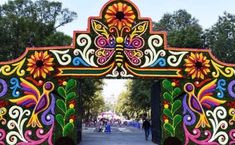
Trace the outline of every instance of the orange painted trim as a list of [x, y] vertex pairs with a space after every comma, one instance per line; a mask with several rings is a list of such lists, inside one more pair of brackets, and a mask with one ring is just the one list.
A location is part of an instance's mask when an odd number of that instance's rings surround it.
[[[60, 77], [63, 76], [68, 76], [83, 77], [87, 76], [92, 77], [98, 77], [103, 76], [110, 72], [113, 68], [114, 67], [114, 63], [110, 64], [109, 66], [103, 67], [96, 67], [98, 68], [90, 67], [78, 67], [80, 68], [76, 67], [62, 67], [58, 68], [59, 72], [56, 76]], [[106, 70], [104, 69], [109, 69], [103, 73], [97, 74], [99, 73], [95, 74], [90, 75], [92, 74], [63, 74], [64, 71], [77, 70], [87, 71], [91, 70], [98, 71]]]
[[[132, 74], [139, 77], [151, 77], [166, 78], [183, 78], [183, 75], [181, 73], [181, 69], [179, 68], [172, 68], [174, 69], [170, 68], [148, 68], [140, 69], [132, 67], [127, 63], [125, 63], [125, 65], [128, 71], [132, 72], [130, 73]], [[141, 75], [143, 74], [138, 74], [131, 70], [134, 69], [138, 71], [160, 71], [158, 72], [165, 71], [171, 71], [176, 72], [176, 75], [158, 75], [160, 74], [156, 75], [148, 74]]]
[[23, 59], [24, 58], [25, 58], [29, 51], [43, 51], [56, 50], [60, 49], [58, 50], [68, 49], [75, 48], [72, 46], [51, 46], [49, 47], [30, 47], [26, 48], [26, 49], [21, 56], [15, 59], [9, 61], [1, 62], [0, 61], [0, 65], [3, 65], [15, 63]]

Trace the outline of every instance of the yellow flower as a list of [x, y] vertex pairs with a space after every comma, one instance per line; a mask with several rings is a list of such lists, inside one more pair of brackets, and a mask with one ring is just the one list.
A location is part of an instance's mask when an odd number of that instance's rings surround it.
[[47, 74], [49, 73], [49, 72], [54, 70], [53, 67], [53, 60], [55, 59], [50, 57], [52, 56], [48, 55], [48, 52], [46, 51], [43, 53], [41, 50], [40, 52], [36, 51], [35, 52], [29, 59], [26, 60], [28, 61], [27, 66], [28, 66], [27, 71], [29, 71], [31, 75], [33, 75], [34, 78], [39, 78], [41, 77], [45, 79]]
[[69, 119], [69, 122], [72, 123], [75, 121], [73, 119]]
[[125, 26], [131, 27], [136, 17], [132, 9], [132, 7], [127, 5], [127, 4], [120, 2], [118, 3], [114, 3], [113, 5], [109, 6], [107, 10], [105, 16], [105, 20], [106, 18], [109, 27], [110, 27], [114, 26], [117, 27], [120, 31], [122, 27]]
[[185, 64], [184, 66], [186, 67], [185, 71], [193, 78], [191, 79], [198, 78], [204, 79], [206, 75], [210, 72], [210, 60], [207, 60], [207, 58], [205, 55], [204, 57], [202, 53], [191, 53], [190, 56], [189, 55], [187, 59], [185, 59]]

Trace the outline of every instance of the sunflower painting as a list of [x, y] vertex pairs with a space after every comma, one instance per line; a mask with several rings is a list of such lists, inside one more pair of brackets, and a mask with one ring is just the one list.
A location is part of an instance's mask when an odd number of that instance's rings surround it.
[[202, 53], [191, 53], [190, 56], [189, 55], [187, 59], [185, 59], [185, 64], [184, 66], [186, 67], [185, 71], [193, 78], [191, 79], [196, 79], [194, 78], [200, 79], [198, 78], [204, 79], [206, 75], [210, 72], [210, 63], [209, 65], [210, 61], [211, 60], [207, 60], [207, 58], [205, 55], [204, 57]]
[[118, 28], [118, 30], [122, 30], [120, 29], [124, 26], [131, 27], [136, 17], [132, 9], [132, 7], [127, 5], [127, 4], [119, 2], [120, 3], [114, 3], [113, 5], [109, 6], [107, 10], [105, 16], [105, 20], [106, 18], [109, 27], [110, 27], [114, 26]]
[[53, 62], [54, 58], [51, 58], [51, 57], [46, 50], [44, 53], [41, 50], [40, 52], [34, 51], [36, 52], [32, 55], [31, 56], [27, 61], [28, 61], [27, 66], [27, 71], [29, 71], [32, 76], [33, 74], [33, 78], [41, 78], [41, 77], [45, 79], [47, 74], [51, 71], [55, 70], [53, 68]]

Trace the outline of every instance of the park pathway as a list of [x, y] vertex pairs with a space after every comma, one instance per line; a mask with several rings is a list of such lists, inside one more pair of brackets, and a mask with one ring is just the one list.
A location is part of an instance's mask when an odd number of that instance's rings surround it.
[[97, 132], [96, 133], [95, 128], [85, 128], [83, 132], [83, 139], [81, 143], [78, 145], [158, 145], [153, 143], [152, 143], [150, 138], [147, 142], [144, 138], [144, 133], [142, 130], [131, 127], [113, 127], [112, 129], [112, 133], [110, 134], [103, 133]]

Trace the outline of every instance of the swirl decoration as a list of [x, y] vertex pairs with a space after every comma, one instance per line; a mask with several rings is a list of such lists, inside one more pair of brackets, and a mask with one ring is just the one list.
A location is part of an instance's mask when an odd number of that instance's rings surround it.
[[235, 129], [233, 129], [229, 131], [229, 136], [231, 140], [229, 143], [229, 145], [234, 145], [235, 143]]
[[28, 110], [23, 110], [21, 107], [17, 106], [12, 106], [9, 110], [9, 115], [12, 119], [16, 119], [14, 120], [9, 120], [7, 124], [8, 129], [11, 130], [15, 129], [18, 131], [9, 131], [6, 136], [6, 140], [7, 144], [11, 145], [15, 145], [18, 141], [18, 138], [20, 141], [27, 142], [27, 140], [25, 138], [23, 133], [24, 125], [26, 121], [30, 115], [31, 112]]
[[[55, 97], [52, 93], [51, 96], [51, 103], [49, 107], [46, 109], [48, 110], [46, 110], [42, 113], [41, 118], [43, 124], [48, 126], [53, 124], [54, 122], [55, 108]], [[51, 112], [51, 114], [48, 113]]]
[[184, 110], [183, 114], [184, 114], [183, 120], [185, 125], [190, 126], [192, 126], [196, 121], [196, 116], [195, 115], [188, 106], [187, 101], [187, 95], [185, 95], [183, 101], [183, 106]]
[[90, 66], [97, 67], [98, 67], [94, 62], [94, 58], [95, 54], [94, 56], [95, 50], [93, 49], [89, 49], [91, 45], [91, 37], [89, 35], [85, 34], [82, 34], [77, 37], [77, 41], [78, 47], [84, 47], [83, 51], [80, 49], [75, 49], [74, 51], [74, 55], [76, 56], [80, 54], [86, 63], [90, 65]]
[[[185, 136], [185, 145], [189, 144], [190, 140], [191, 141], [196, 144], [201, 145], [220, 145], [216, 142], [209, 142], [209, 141], [211, 137], [212, 136], [210, 131], [208, 130], [205, 131], [204, 134], [202, 134], [200, 130], [198, 129], [193, 129], [193, 134], [190, 133], [187, 129], [186, 125], [184, 123], [183, 125]], [[202, 135], [206, 136], [206, 138], [205, 139], [201, 139], [201, 137]]]
[[235, 121], [235, 109], [234, 108], [230, 108], [228, 112], [229, 112], [229, 115], [232, 119], [229, 120], [229, 125], [233, 125]]
[[119, 76], [119, 71], [116, 69], [118, 69], [117, 66], [112, 70], [112, 74], [108, 74], [107, 77], [113, 77], [114, 78]]
[[122, 65], [122, 71], [120, 73], [121, 77], [125, 77], [125, 78], [129, 77], [133, 77], [133, 75], [129, 74], [128, 73], [124, 67]]
[[115, 39], [113, 35], [110, 35], [107, 40], [104, 36], [97, 36], [95, 39], [95, 43], [96, 47], [101, 48], [114, 48], [116, 43], [115, 44]]
[[1, 91], [0, 94], [0, 98], [4, 96], [7, 92], [8, 88], [6, 81], [2, 79], [0, 79], [0, 83], [2, 87], [1, 89], [3, 90], [0, 90]]
[[0, 110], [0, 120], [2, 125], [5, 125], [7, 121], [4, 117], [4, 115], [8, 114], [7, 113], [7, 109], [5, 107], [1, 107]]
[[114, 78], [119, 76], [127, 78], [130, 77], [128, 78], [133, 78], [133, 75], [129, 74], [128, 73], [126, 69], [122, 66], [121, 69], [121, 71], [118, 71], [118, 67], [117, 66], [112, 70], [112, 74], [108, 74], [105, 76], [109, 77], [113, 77]]
[[90, 66], [80, 57], [75, 57], [72, 62], [74, 66], [79, 66], [81, 65], [86, 66]]
[[145, 53], [145, 63], [140, 67], [146, 67], [150, 66], [156, 62], [160, 55], [162, 57], [166, 56], [166, 52], [163, 50], [159, 50], [157, 53], [155, 48], [161, 47], [163, 43], [163, 40], [161, 36], [157, 35], [152, 35], [148, 40], [148, 44], [150, 48], [151, 49], [146, 49], [144, 53]]
[[[226, 120], [225, 120], [227, 116], [227, 112], [225, 108], [222, 106], [218, 106], [220, 107], [216, 107], [213, 112], [210, 110], [206, 111], [206, 115], [209, 117], [211, 116], [213, 118], [209, 118], [209, 120], [210, 121], [212, 126], [213, 132], [211, 139], [210, 138], [209, 142], [212, 142], [216, 140], [217, 138], [220, 145], [221, 144], [227, 144], [229, 139], [228, 134], [226, 132], [227, 127], [228, 129], [228, 124]], [[221, 130], [225, 130], [226, 131], [221, 131]], [[219, 121], [220, 120], [222, 121]]]
[[224, 92], [226, 89], [225, 90], [226, 82], [224, 79], [220, 79], [217, 84], [216, 90], [220, 91], [217, 93], [217, 97], [221, 99], [222, 98], [224, 97]]
[[0, 143], [1, 145], [5, 145], [6, 144], [2, 141], [5, 139], [6, 134], [5, 130], [1, 129], [0, 130]]
[[212, 76], [215, 78], [217, 78], [221, 75], [223, 75], [225, 77], [229, 78], [233, 76], [234, 76], [234, 68], [230, 67], [226, 67], [221, 65], [217, 63], [212, 60], [211, 60], [213, 67], [214, 65], [215, 70], [216, 71], [212, 72]]
[[[167, 59], [168, 64], [173, 67], [175, 67], [179, 66], [182, 61], [183, 57], [189, 52], [177, 52], [169, 51], [170, 55], [171, 54]], [[176, 57], [179, 56], [178, 58]]]
[[48, 145], [53, 145], [52, 141], [53, 137], [52, 139], [54, 127], [54, 123], [53, 122], [52, 126], [49, 131], [45, 134], [44, 135], [44, 130], [40, 128], [36, 130], [36, 137], [39, 139], [35, 140], [31, 139], [30, 135], [31, 136], [32, 136], [32, 132], [31, 130], [27, 130], [24, 135], [25, 135], [25, 139], [28, 141], [24, 142], [25, 141], [17, 143], [17, 145], [26, 145], [24, 144], [31, 145], [39, 145], [45, 143], [47, 140]]
[[12, 92], [12, 96], [15, 97], [19, 97], [20, 93], [20, 92], [17, 90], [21, 88], [19, 82], [18, 78], [11, 78], [10, 80], [10, 84], [13, 85], [9, 88], [13, 90]]
[[[56, 57], [60, 65], [65, 66], [69, 64], [70, 62], [71, 64], [71, 60], [72, 60], [70, 55], [67, 53], [69, 53], [69, 49], [67, 50], [62, 51], [56, 50], [50, 50], [50, 52], [52, 52]], [[59, 56], [62, 55], [61, 57]]]
[[22, 68], [23, 65], [26, 59], [26, 58], [24, 59], [19, 62], [9, 65], [5, 65], [1, 67], [1, 73], [6, 76], [9, 76], [15, 73], [15, 71], [17, 75], [20, 76], [24, 76], [25, 74], [25, 70], [23, 69]]
[[166, 59], [164, 58], [160, 58], [158, 59], [157, 59], [155, 63], [154, 63], [149, 67], [154, 67], [158, 65], [158, 63], [160, 67], [165, 67], [166, 65]]
[[234, 80], [230, 82], [228, 86], [228, 92], [231, 97], [235, 98], [235, 94], [234, 90], [235, 80]]
[[128, 36], [125, 38], [124, 47], [130, 49], [131, 49], [135, 48], [140, 49], [145, 45], [145, 43], [144, 39], [140, 37], [136, 37], [132, 39], [130, 38], [132, 37]]

